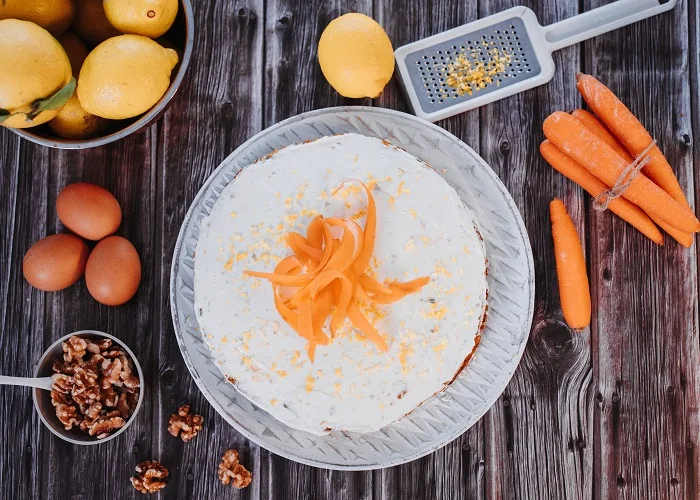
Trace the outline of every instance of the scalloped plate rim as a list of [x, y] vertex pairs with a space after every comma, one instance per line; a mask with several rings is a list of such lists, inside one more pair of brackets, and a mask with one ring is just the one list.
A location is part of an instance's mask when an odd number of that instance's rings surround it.
[[[443, 128], [412, 115], [398, 111], [384, 108], [360, 106], [340, 106], [315, 110], [299, 114], [281, 121], [257, 133], [239, 146], [221, 162], [204, 183], [191, 203], [180, 228], [174, 249], [171, 267], [169, 300], [175, 336], [186, 365], [198, 388], [219, 415], [246, 438], [271, 452], [290, 460], [311, 466], [335, 470], [357, 471], [382, 469], [410, 462], [435, 452], [463, 434], [483, 417], [503, 393], [514, 374], [523, 355], [528, 339], [534, 315], [535, 285], [534, 276], [534, 259], [525, 224], [514, 200], [493, 169], [470, 147], [460, 139]], [[178, 319], [178, 308], [176, 300], [179, 259], [187, 229], [206, 194], [223, 169], [227, 167], [232, 160], [252, 145], [274, 132], [285, 128], [292, 124], [328, 114], [334, 114], [353, 113], [359, 116], [365, 114], [383, 115], [388, 118], [406, 119], [415, 122], [428, 130], [441, 135], [446, 139], [454, 142], [476, 161], [479, 166], [491, 177], [515, 219], [518, 232], [523, 240], [523, 247], [528, 266], [527, 286], [529, 291], [527, 320], [522, 325], [526, 333], [520, 342], [517, 352], [513, 353], [508, 370], [503, 372], [498, 381], [499, 391], [494, 391], [482, 409], [473, 415], [468, 425], [457, 426], [452, 433], [430, 446], [415, 453], [391, 459], [381, 463], [355, 465], [320, 461], [293, 454], [268, 443], [260, 444], [260, 437], [229, 416], [221, 404], [213, 396], [196, 368], [184, 343], [182, 329]], [[304, 432], [311, 440], [316, 437]]]

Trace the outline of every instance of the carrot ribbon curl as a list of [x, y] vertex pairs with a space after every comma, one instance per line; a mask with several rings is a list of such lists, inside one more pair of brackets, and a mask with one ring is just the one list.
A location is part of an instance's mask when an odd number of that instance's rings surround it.
[[[397, 301], [409, 294], [416, 293], [430, 281], [430, 277], [421, 277], [405, 283], [390, 281], [381, 283], [367, 274], [375, 247], [377, 221], [375, 201], [369, 188], [361, 183], [367, 196], [367, 212], [364, 230], [353, 220], [335, 217], [325, 219], [321, 216], [314, 218], [308, 226], [306, 236], [296, 232], [289, 232], [284, 239], [293, 253], [279, 262], [272, 273], [246, 270], [246, 275], [268, 280], [272, 286], [275, 307], [283, 320], [303, 338], [308, 341], [308, 354], [313, 363], [317, 345], [328, 345], [336, 335], [345, 318], [383, 353], [389, 349], [386, 341], [361, 311], [357, 301], [386, 305]], [[326, 319], [330, 315], [330, 337], [323, 329]], [[334, 191], [333, 196], [343, 187], [344, 182]], [[333, 238], [332, 228], [341, 236]]]

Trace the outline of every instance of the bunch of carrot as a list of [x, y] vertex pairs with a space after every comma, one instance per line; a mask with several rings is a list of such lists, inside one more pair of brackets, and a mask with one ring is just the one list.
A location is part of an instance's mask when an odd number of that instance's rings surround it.
[[[700, 222], [694, 214], [670, 165], [643, 125], [609, 88], [590, 75], [578, 74], [577, 88], [593, 113], [580, 109], [571, 113], [555, 112], [544, 121], [543, 128], [546, 139], [540, 146], [540, 152], [551, 166], [577, 184], [594, 197], [598, 197], [614, 186], [627, 185], [620, 198], [610, 199], [607, 208], [633, 226], [657, 244], [663, 245], [663, 237], [657, 225], [685, 247], [691, 247], [696, 232], [700, 232]], [[572, 328], [582, 328], [590, 324], [590, 298], [585, 262], [579, 240], [572, 223], [569, 227], [564, 218], [571, 222], [562, 203], [555, 200], [550, 207], [562, 307], [566, 321]], [[629, 166], [642, 154], [648, 158], [641, 171], [635, 175], [626, 173]], [[560, 230], [563, 223], [567, 230]], [[572, 254], [574, 247], [579, 249]]]

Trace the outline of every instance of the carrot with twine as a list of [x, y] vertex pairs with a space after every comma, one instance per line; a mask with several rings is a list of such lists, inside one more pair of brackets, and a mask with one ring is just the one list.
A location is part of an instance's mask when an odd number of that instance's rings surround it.
[[576, 77], [577, 88], [588, 105], [591, 109], [624, 146], [631, 155], [638, 156], [650, 148], [646, 154], [650, 159], [649, 163], [644, 166], [643, 171], [645, 175], [682, 205], [689, 206], [684, 193], [670, 165], [660, 150], [653, 142], [653, 138], [637, 118], [611, 90], [591, 75], [579, 73]]
[[[600, 122], [596, 116], [589, 112], [581, 109], [577, 109], [570, 114], [616, 151], [622, 157], [631, 164], [634, 160], [632, 157], [603, 123]], [[653, 221], [660, 226], [672, 237], [683, 246], [687, 248], [692, 245], [694, 238], [692, 234], [686, 233], [679, 231], [665, 222], [652, 217]]]
[[585, 260], [581, 243], [573, 223], [562, 201], [555, 198], [550, 204], [550, 215], [552, 226], [552, 233], [559, 286], [561, 307], [565, 321], [572, 329], [583, 329], [590, 325], [591, 318], [591, 300]]
[[[607, 185], [613, 188], [612, 198], [622, 196], [634, 203], [650, 215], [682, 232], [691, 233], [700, 231], [700, 222], [689, 208], [677, 201], [643, 174], [638, 172], [638, 168], [644, 164], [643, 154], [631, 165], [613, 149], [576, 119], [564, 112], [555, 112], [544, 121], [543, 128], [546, 137], [562, 151], [579, 163]], [[612, 197], [607, 196], [606, 204]]]
[[[606, 185], [586, 169], [557, 148], [549, 140], [545, 140], [540, 146], [540, 152], [547, 162], [555, 169], [578, 185], [594, 197], [598, 197], [608, 189]], [[629, 223], [658, 245], [663, 245], [663, 236], [650, 217], [635, 205], [624, 198], [618, 198], [610, 201], [608, 209]]]

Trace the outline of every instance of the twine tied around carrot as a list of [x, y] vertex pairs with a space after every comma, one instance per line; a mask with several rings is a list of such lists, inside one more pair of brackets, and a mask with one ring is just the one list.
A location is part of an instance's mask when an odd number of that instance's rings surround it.
[[648, 154], [655, 145], [657, 141], [653, 140], [642, 153], [636, 157], [634, 161], [623, 170], [613, 186], [609, 189], [602, 192], [594, 198], [593, 206], [595, 210], [601, 211], [605, 211], [612, 201], [622, 196], [634, 179], [644, 166], [648, 164], [652, 159]]

